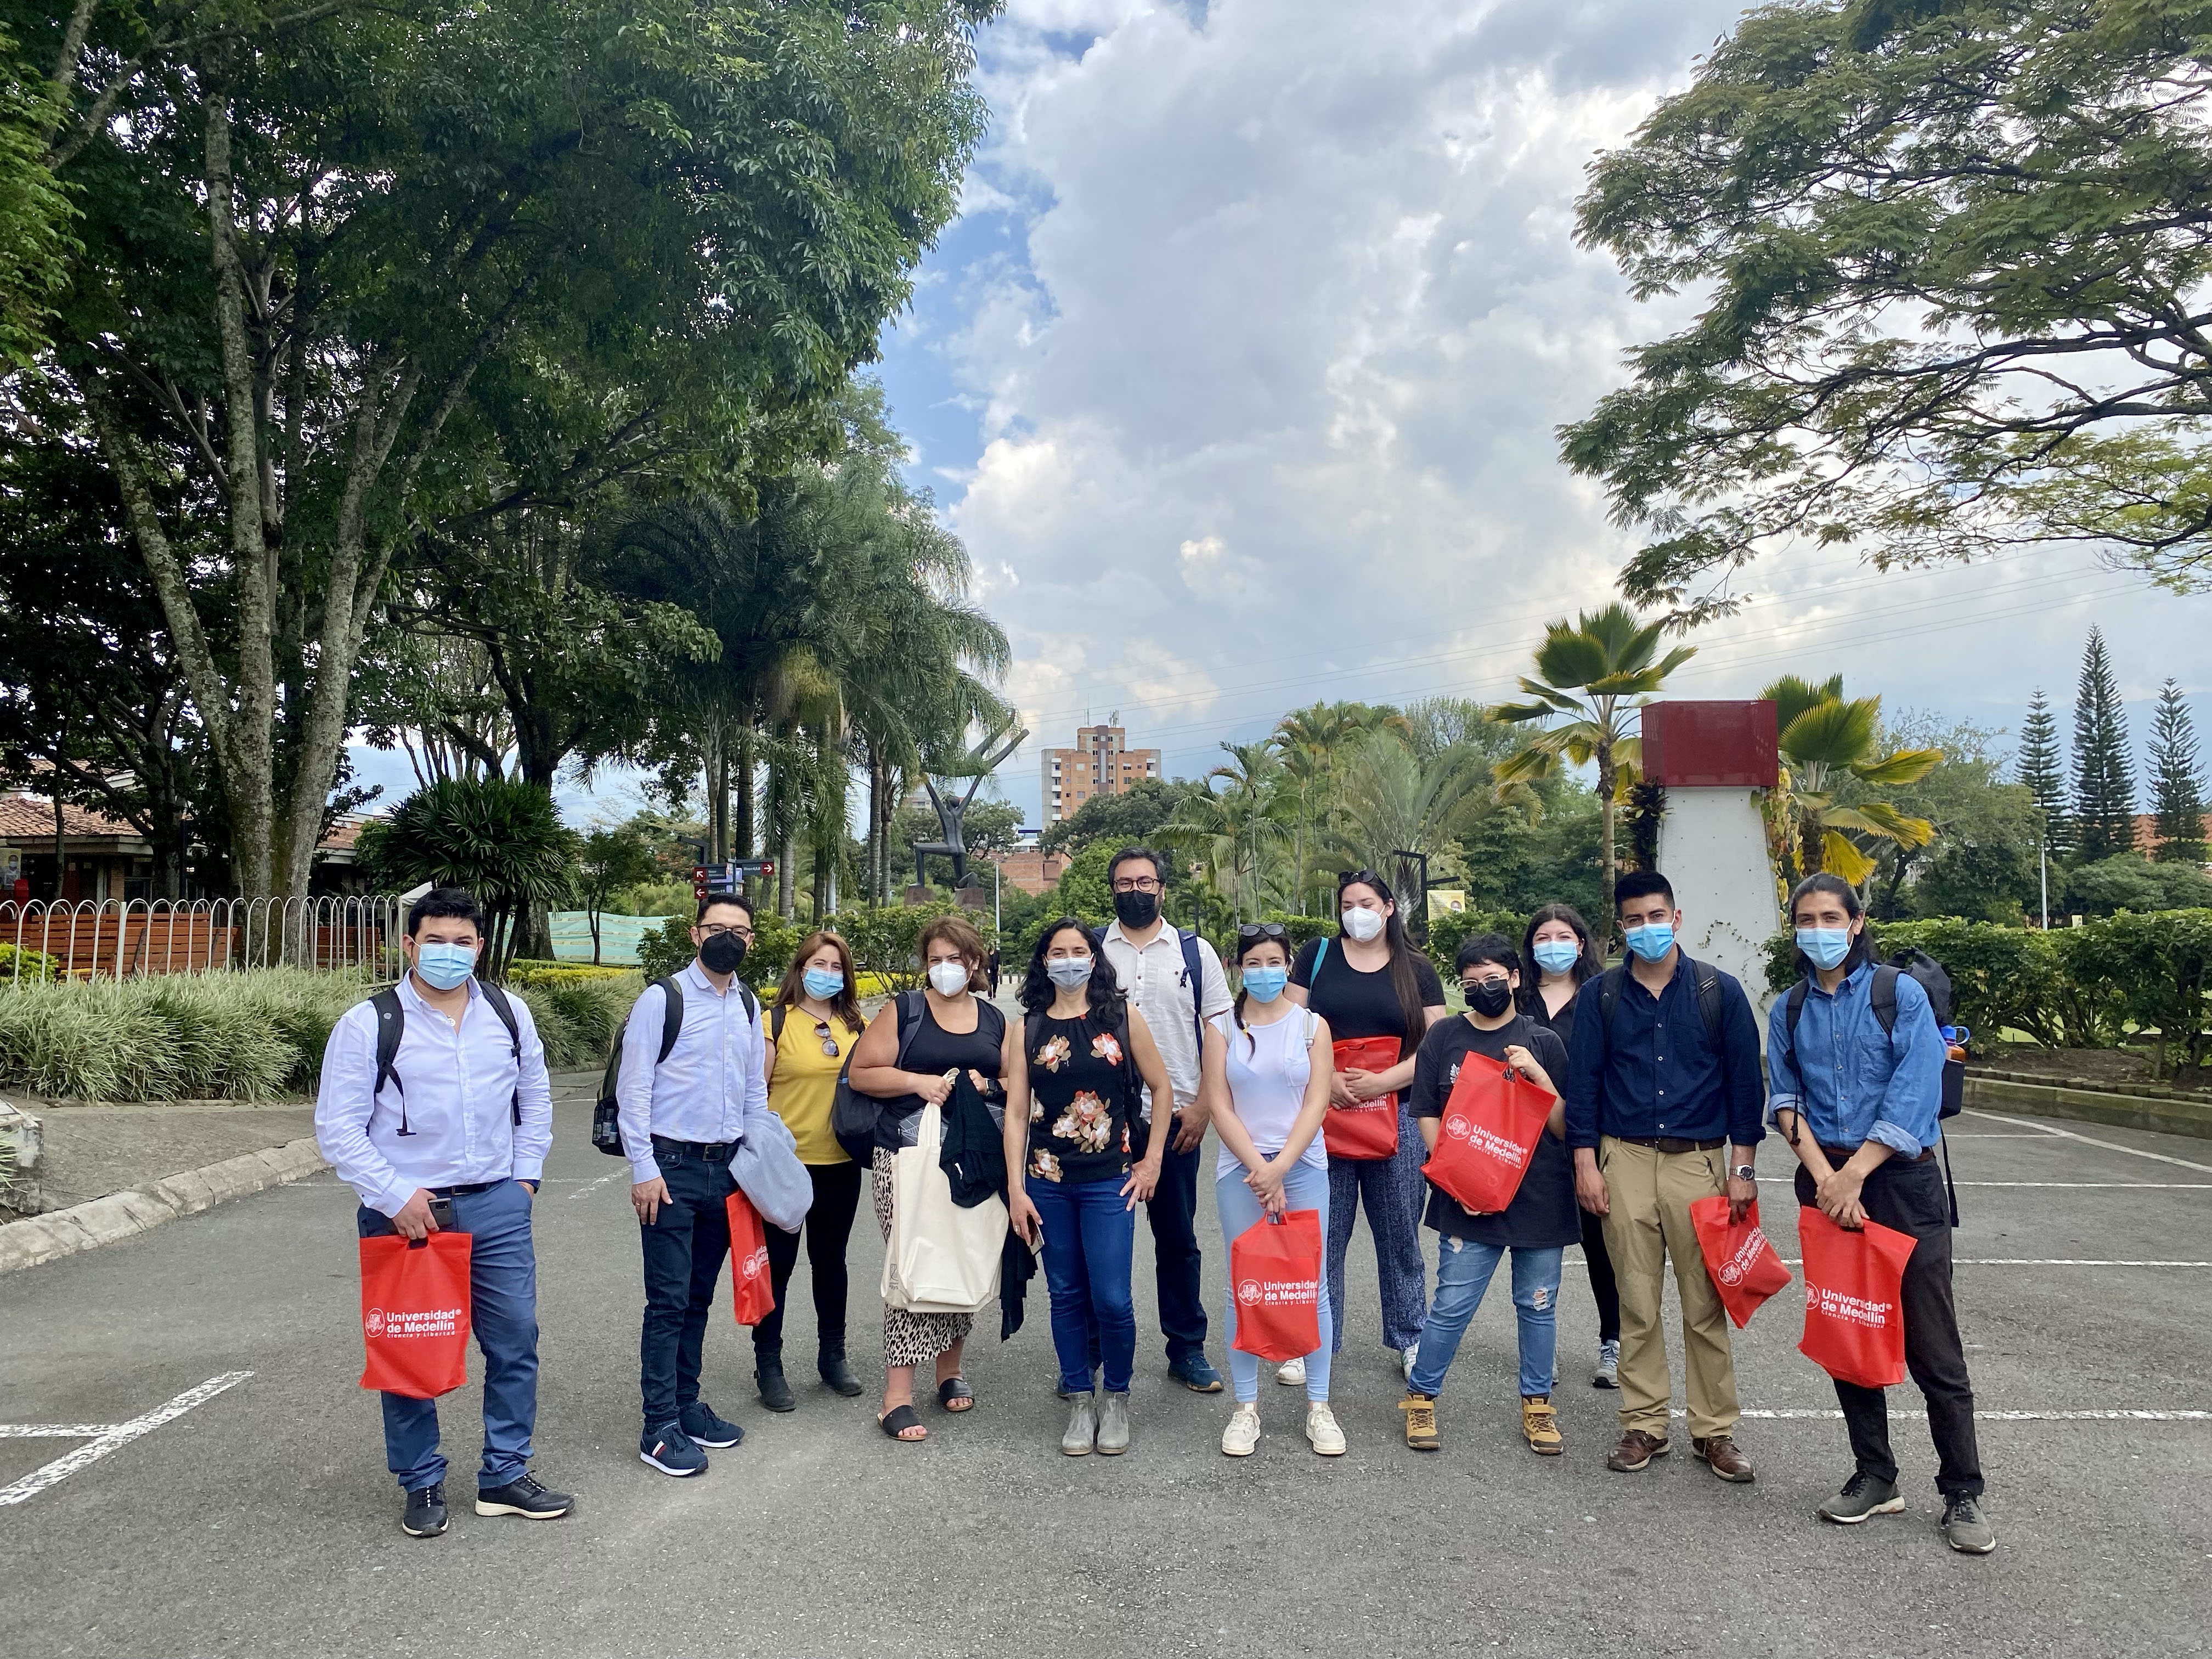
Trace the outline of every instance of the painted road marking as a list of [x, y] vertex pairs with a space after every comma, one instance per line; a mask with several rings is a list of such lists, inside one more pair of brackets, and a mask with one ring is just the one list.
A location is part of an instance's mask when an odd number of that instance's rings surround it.
[[[2073, 1267], [2212, 1269], [2212, 1261], [2154, 1260], [1972, 1258], [1954, 1258], [1953, 1265], [1993, 1266]], [[1784, 1258], [1784, 1266], [1802, 1266], [1802, 1258]]]
[[2136, 1157], [2175, 1165], [2212, 1175], [2212, 1165], [2112, 1142], [1976, 1109], [1969, 1109], [1966, 1115], [2037, 1131], [2049, 1137], [2064, 1139]]
[[0, 1425], [0, 1438], [49, 1438], [88, 1439], [110, 1433], [121, 1425]]
[[[2159, 1190], [2212, 1190], [2212, 1182], [2044, 1182], [1972, 1181], [1957, 1181], [1953, 1184], [1965, 1187], [2075, 1189]], [[1760, 1184], [1795, 1186], [1795, 1176], [1759, 1178]]]
[[627, 1175], [629, 1171], [626, 1167], [602, 1176], [580, 1188], [578, 1191], [568, 1195], [572, 1199], [580, 1198], [613, 1181], [618, 1176]]
[[[87, 1443], [0, 1489], [0, 1507], [21, 1504], [74, 1474], [250, 1377], [253, 1372], [241, 1370], [212, 1377], [137, 1418], [115, 1425], [77, 1425], [94, 1429], [96, 1436]], [[23, 1425], [46, 1432], [71, 1425]]]
[[[1977, 1407], [1973, 1415], [1977, 1421], [2046, 1422], [2150, 1421], [2199, 1422], [2212, 1421], [2212, 1410], [2102, 1409], [2020, 1410], [1990, 1409]], [[1844, 1413], [1835, 1408], [1760, 1409], [1743, 1408], [1739, 1414], [1745, 1418], [1773, 1420], [1840, 1420]], [[1927, 1411], [1893, 1409], [1888, 1413], [1894, 1418], [1926, 1420]], [[1670, 1415], [1679, 1418], [1687, 1416], [1685, 1408], [1674, 1408]]]

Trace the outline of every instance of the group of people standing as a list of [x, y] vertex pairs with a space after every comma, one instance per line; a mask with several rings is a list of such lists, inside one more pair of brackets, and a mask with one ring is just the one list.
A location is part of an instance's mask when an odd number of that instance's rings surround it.
[[[1680, 951], [1674, 892], [1656, 872], [1623, 876], [1615, 896], [1628, 957], [1608, 969], [1586, 921], [1565, 904], [1540, 908], [1519, 942], [1487, 933], [1463, 940], [1455, 957], [1463, 1013], [1407, 933], [1388, 883], [1364, 869], [1339, 881], [1339, 932], [1296, 950], [1279, 923], [1238, 929], [1234, 993], [1212, 944], [1164, 920], [1164, 860], [1132, 847], [1109, 870], [1116, 919], [1099, 933], [1070, 917], [1046, 927], [1019, 981], [1018, 1020], [991, 1001], [990, 954], [964, 918], [933, 918], [919, 939], [925, 988], [864, 1019], [850, 951], [833, 932], [807, 937], [765, 1014], [738, 975], [754, 930], [742, 899], [702, 902], [693, 964], [641, 995], [622, 1036], [618, 1124], [643, 1246], [641, 1459], [667, 1475], [693, 1477], [744, 1435], [701, 1397], [703, 1339], [728, 1238], [732, 1154], [770, 1114], [787, 1130], [814, 1190], [800, 1231], [766, 1230], [775, 1311], [753, 1328], [757, 1388], [767, 1410], [794, 1409], [782, 1349], [784, 1304], [803, 1237], [809, 1260], [823, 1382], [848, 1397], [863, 1390], [847, 1358], [847, 1246], [865, 1175], [885, 1240], [893, 1232], [895, 1155], [965, 1074], [1003, 1134], [1009, 1224], [1042, 1253], [1069, 1455], [1126, 1452], [1137, 1335], [1133, 1279], [1135, 1208], [1147, 1211], [1169, 1373], [1196, 1393], [1216, 1393], [1195, 1224], [1202, 1139], [1215, 1131], [1214, 1200], [1224, 1240], [1291, 1209], [1326, 1214], [1315, 1351], [1276, 1367], [1278, 1381], [1305, 1391], [1304, 1438], [1324, 1457], [1347, 1449], [1328, 1398], [1334, 1356], [1343, 1348], [1345, 1260], [1364, 1204], [1377, 1261], [1382, 1335], [1405, 1375], [1404, 1440], [1419, 1452], [1439, 1447], [1438, 1400], [1467, 1326], [1510, 1253], [1522, 1436], [1534, 1454], [1558, 1455], [1556, 1311], [1568, 1247], [1581, 1245], [1601, 1324], [1593, 1382], [1621, 1394], [1611, 1470], [1635, 1474], [1668, 1452], [1671, 1384], [1660, 1305], [1670, 1258], [1680, 1304], [1692, 1454], [1724, 1481], [1747, 1482], [1727, 1319], [1688, 1218], [1692, 1202], [1723, 1194], [1738, 1218], [1756, 1199], [1755, 1155], [1770, 1115], [1800, 1157], [1799, 1196], [1848, 1228], [1872, 1218], [1918, 1239], [1904, 1297], [1908, 1364], [1929, 1401], [1950, 1543], [1986, 1553], [1970, 1390], [1951, 1297], [1948, 1221], [1933, 1164], [1942, 1048], [1925, 994], [1905, 979], [1880, 1029], [1868, 996], [1873, 967], [1855, 892], [1834, 878], [1813, 878], [1791, 901], [1808, 990], [1790, 1022], [1777, 1003], [1763, 1080], [1754, 1016], [1739, 983]], [[486, 1437], [477, 1511], [550, 1519], [570, 1506], [528, 1473], [535, 1377], [534, 1270], [527, 1206], [550, 1143], [550, 1088], [526, 1009], [471, 977], [483, 920], [467, 894], [437, 889], [410, 912], [398, 1064], [377, 1066], [377, 1015], [356, 1009], [333, 1030], [316, 1118], [324, 1152], [362, 1195], [361, 1229], [419, 1237], [443, 1224], [475, 1231], [476, 1330], [486, 1356]], [[1509, 1068], [1554, 1101], [1518, 1189], [1504, 1211], [1473, 1214], [1423, 1175], [1462, 1067], [1474, 1055]], [[926, 1439], [915, 1372], [931, 1366], [937, 1407], [957, 1416], [977, 1404], [962, 1367], [973, 1316], [885, 1308], [880, 1429], [900, 1443]], [[1881, 1392], [1838, 1382], [1856, 1468], [1822, 1517], [1845, 1525], [1899, 1509]], [[414, 1534], [445, 1529], [434, 1405], [385, 1395], [387, 1455]], [[1237, 1347], [1235, 1287], [1222, 1304], [1233, 1403], [1221, 1450], [1247, 1456], [1261, 1439], [1260, 1360]], [[830, 1128], [839, 1073], [878, 1109], [866, 1172]], [[1395, 1115], [1395, 1130], [1355, 1157], [1328, 1151], [1331, 1113]], [[1439, 1235], [1433, 1297], [1418, 1232]]]

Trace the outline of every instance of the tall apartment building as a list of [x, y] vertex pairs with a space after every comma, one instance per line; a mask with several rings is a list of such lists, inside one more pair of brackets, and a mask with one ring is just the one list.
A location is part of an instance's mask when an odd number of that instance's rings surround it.
[[1126, 729], [1110, 723], [1079, 728], [1074, 746], [1043, 750], [1041, 763], [1043, 821], [1050, 823], [1071, 817], [1093, 795], [1119, 793], [1139, 779], [1160, 776], [1160, 751], [1156, 749], [1133, 750], [1127, 747]]

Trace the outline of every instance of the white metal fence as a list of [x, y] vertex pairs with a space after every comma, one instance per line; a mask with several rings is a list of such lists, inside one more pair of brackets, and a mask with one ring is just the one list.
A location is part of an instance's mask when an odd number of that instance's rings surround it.
[[14, 947], [3, 976], [11, 984], [23, 978], [25, 951], [51, 958], [54, 977], [82, 979], [233, 970], [281, 965], [367, 970], [374, 981], [397, 979], [399, 969], [398, 942], [404, 931], [404, 905], [392, 896], [312, 898], [0, 903], [0, 943]]

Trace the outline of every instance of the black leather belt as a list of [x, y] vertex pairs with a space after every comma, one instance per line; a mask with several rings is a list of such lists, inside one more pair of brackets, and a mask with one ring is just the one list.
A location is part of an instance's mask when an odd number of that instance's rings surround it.
[[1724, 1138], [1705, 1139], [1688, 1139], [1673, 1137], [1647, 1137], [1616, 1136], [1615, 1139], [1626, 1143], [1671, 1154], [1711, 1151], [1722, 1147], [1725, 1143]]
[[497, 1182], [431, 1188], [428, 1189], [436, 1197], [448, 1198], [473, 1196], [489, 1191], [503, 1183]]
[[[1847, 1148], [1822, 1146], [1820, 1150], [1832, 1164], [1839, 1166], [1851, 1158], [1861, 1148], [1855, 1146]], [[1910, 1164], [1928, 1161], [1936, 1158], [1936, 1149], [1930, 1146], [1916, 1156], [1909, 1158], [1893, 1152], [1891, 1159], [1885, 1161]]]
[[671, 1155], [684, 1154], [705, 1161], [726, 1161], [735, 1151], [737, 1143], [696, 1143], [653, 1135], [649, 1138], [655, 1151]]

